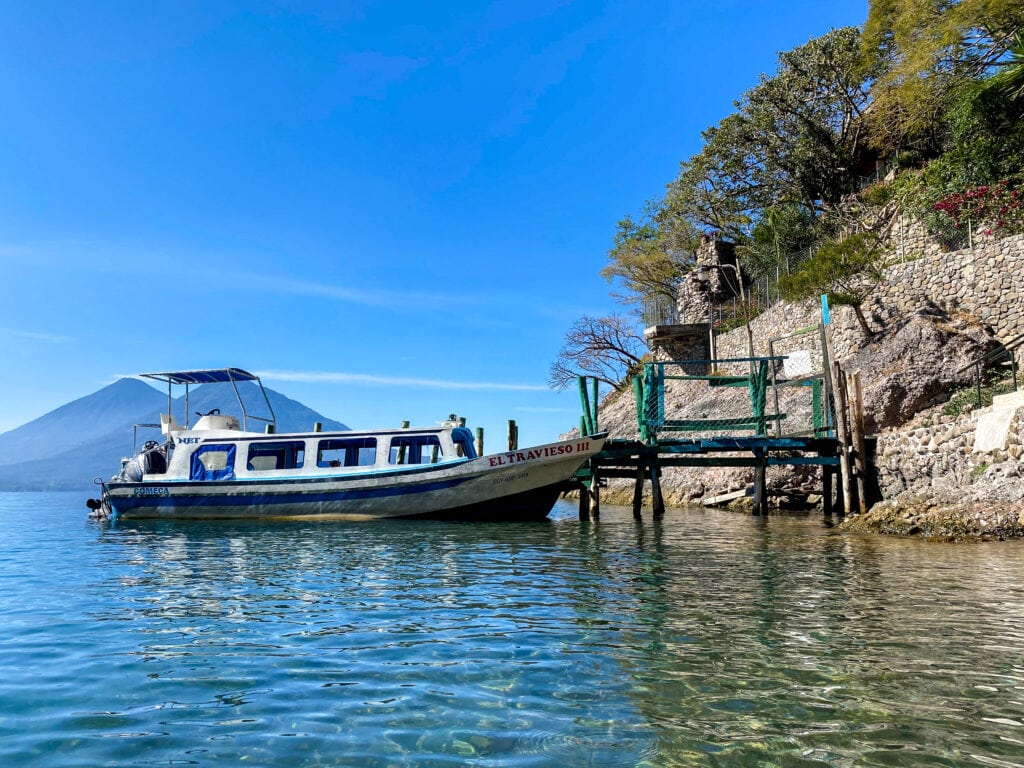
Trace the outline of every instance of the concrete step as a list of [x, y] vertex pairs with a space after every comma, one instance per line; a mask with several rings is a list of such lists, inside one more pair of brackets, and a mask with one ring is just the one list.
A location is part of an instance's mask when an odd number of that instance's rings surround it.
[[1024, 408], [1024, 390], [1017, 391], [993, 397], [993, 405], [980, 411], [975, 436], [973, 451], [977, 453], [1005, 449], [1010, 427], [1018, 409]]
[[1024, 407], [1024, 389], [1019, 389], [1015, 391], [995, 396], [993, 399], [993, 407], [1008, 407], [1017, 408]]

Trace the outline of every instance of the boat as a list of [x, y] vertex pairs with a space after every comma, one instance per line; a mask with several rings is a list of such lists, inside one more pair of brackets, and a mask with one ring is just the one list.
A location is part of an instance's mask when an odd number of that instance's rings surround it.
[[[121, 463], [120, 471], [109, 480], [96, 479], [101, 498], [87, 500], [93, 518], [113, 521], [144, 519], [330, 519], [430, 518], [479, 520], [533, 520], [547, 517], [560, 494], [572, 487], [572, 478], [582, 464], [603, 448], [605, 433], [478, 457], [471, 431], [451, 418], [435, 426], [373, 430], [321, 431], [317, 423], [310, 432], [278, 433], [270, 400], [258, 376], [238, 368], [140, 374], [144, 378], [168, 384], [168, 412], [159, 416], [162, 441], [150, 440]], [[189, 412], [189, 387], [196, 385], [229, 384], [233, 388], [240, 415], [229, 414], [216, 408], [200, 414], [194, 424], [176, 422], [172, 412], [174, 385], [185, 385], [185, 414]], [[261, 395], [268, 415], [252, 415], [239, 389], [239, 382], [253, 382]], [[250, 430], [253, 421], [263, 422], [261, 430]]]

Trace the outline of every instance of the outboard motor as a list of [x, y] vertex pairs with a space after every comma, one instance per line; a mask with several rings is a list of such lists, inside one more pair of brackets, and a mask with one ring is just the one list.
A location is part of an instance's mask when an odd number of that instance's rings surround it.
[[167, 472], [167, 459], [164, 448], [155, 441], [150, 440], [145, 443], [143, 449], [125, 463], [122, 469], [120, 479], [127, 482], [141, 482], [145, 474], [161, 474]]

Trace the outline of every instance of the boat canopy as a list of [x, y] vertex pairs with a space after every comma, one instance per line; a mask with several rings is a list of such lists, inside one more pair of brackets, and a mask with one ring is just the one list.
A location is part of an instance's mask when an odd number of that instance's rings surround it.
[[[172, 385], [185, 385], [185, 427], [189, 427], [189, 385], [220, 383], [230, 383], [234, 389], [242, 417], [243, 429], [247, 430], [249, 418], [271, 425], [272, 432], [276, 426], [276, 421], [270, 401], [259, 377], [242, 369], [236, 368], [217, 369], [139, 374], [142, 377], [166, 382], [168, 387], [168, 416], [172, 411]], [[269, 418], [248, 413], [247, 409], [237, 385], [241, 381], [253, 381], [258, 385], [268, 412]]]
[[217, 369], [193, 371], [157, 373], [144, 373], [139, 376], [164, 381], [170, 384], [187, 384], [222, 383], [237, 381], [258, 381], [260, 377], [238, 368], [227, 368], [225, 369]]

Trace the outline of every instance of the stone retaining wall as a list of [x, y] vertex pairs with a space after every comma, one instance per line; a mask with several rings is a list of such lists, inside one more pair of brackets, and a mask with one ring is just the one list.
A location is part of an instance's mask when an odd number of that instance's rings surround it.
[[939, 491], [966, 490], [969, 486], [995, 483], [1008, 493], [1008, 500], [1019, 499], [1024, 466], [1024, 409], [1019, 409], [1010, 426], [1005, 448], [975, 454], [973, 450], [978, 413], [974, 412], [957, 418], [943, 417], [935, 424], [902, 431], [883, 434], [878, 437], [875, 459], [878, 482], [884, 498], [889, 499], [901, 493], [922, 494]]
[[[886, 271], [886, 277], [876, 294], [865, 308], [865, 314], [877, 329], [915, 311], [939, 308], [951, 314], [964, 313], [975, 317], [991, 328], [997, 338], [1004, 342], [1024, 333], [1024, 234], [981, 243], [973, 249], [944, 253], [931, 253], [913, 261], [895, 264]], [[813, 325], [820, 321], [820, 306], [814, 300], [797, 304], [781, 302], [751, 321], [755, 354], [767, 354], [769, 338], [776, 338], [802, 326]], [[832, 336], [837, 358], [841, 360], [856, 352], [864, 344], [864, 337], [852, 310], [846, 307], [833, 307], [832, 312]], [[717, 354], [721, 358], [746, 356], [746, 331], [741, 327], [717, 337]]]
[[[981, 321], [1004, 343], [1024, 333], [1024, 234], [1012, 237], [979, 242], [974, 249], [942, 253], [931, 245], [918, 251], [922, 257], [891, 266], [865, 313], [876, 329], [916, 311], [940, 309], [950, 314], [964, 313]], [[1005, 449], [984, 453], [973, 453], [977, 413], [958, 418], [941, 417], [938, 423], [879, 435], [875, 462], [884, 499], [916, 493], [937, 493], [959, 490], [967, 496], [1020, 503], [1024, 481], [1024, 409], [1020, 409], [1013, 422]], [[780, 303], [751, 322], [755, 354], [768, 354], [768, 340], [820, 322], [821, 312], [818, 302], [810, 301], [798, 304]], [[851, 309], [837, 306], [833, 308], [831, 333], [837, 359], [841, 361], [856, 353], [866, 341]], [[747, 356], [747, 332], [741, 327], [717, 337], [718, 358]]]

